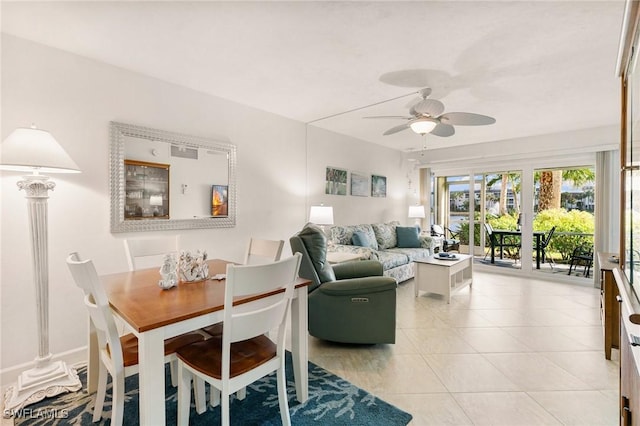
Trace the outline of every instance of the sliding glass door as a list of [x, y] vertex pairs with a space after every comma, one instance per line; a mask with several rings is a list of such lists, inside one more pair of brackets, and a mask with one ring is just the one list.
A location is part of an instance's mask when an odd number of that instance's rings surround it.
[[493, 170], [474, 173], [436, 176], [434, 192], [434, 210], [433, 223], [440, 224], [453, 232], [448, 236], [460, 240], [460, 253], [473, 254], [476, 266], [490, 270], [529, 274], [546, 273], [585, 278], [593, 274], [589, 259], [593, 255], [595, 196], [595, 174], [593, 165], [581, 166], [571, 166], [547, 168], [530, 166], [519, 169]]

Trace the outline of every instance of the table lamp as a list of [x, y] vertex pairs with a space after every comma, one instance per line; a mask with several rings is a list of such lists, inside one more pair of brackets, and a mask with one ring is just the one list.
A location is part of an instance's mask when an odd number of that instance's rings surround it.
[[408, 217], [410, 218], [414, 218], [415, 220], [415, 225], [421, 228], [421, 219], [426, 218], [424, 205], [410, 205], [409, 208]]
[[33, 127], [29, 128], [18, 128], [11, 133], [0, 146], [0, 170], [32, 173], [16, 183], [20, 191], [24, 190], [27, 201], [36, 294], [38, 349], [38, 355], [35, 359], [35, 367], [21, 373], [16, 384], [9, 387], [5, 392], [5, 412], [19, 410], [27, 405], [64, 392], [80, 390], [82, 386], [75, 369], [68, 367], [64, 361], [52, 361], [52, 355], [49, 350], [48, 273], [47, 209], [48, 191], [54, 189], [55, 183], [39, 173], [80, 173], [79, 168], [49, 132]]
[[326, 206], [322, 205], [316, 206], [310, 206], [309, 222], [319, 225], [323, 232], [326, 234], [325, 225], [333, 225], [334, 221], [333, 216], [333, 206]]

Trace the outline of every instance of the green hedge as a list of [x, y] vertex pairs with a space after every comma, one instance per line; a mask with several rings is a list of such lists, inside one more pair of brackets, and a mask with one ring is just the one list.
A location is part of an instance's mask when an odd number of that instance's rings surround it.
[[[547, 232], [555, 225], [556, 229], [547, 252], [556, 260], [568, 261], [575, 247], [579, 245], [588, 245], [593, 246], [593, 236], [562, 235], [562, 233], [594, 234], [595, 223], [593, 214], [584, 211], [574, 210], [568, 211], [562, 208], [545, 210], [537, 214], [533, 221], [533, 230]], [[517, 214], [508, 214], [501, 216], [487, 215], [487, 221], [494, 229], [517, 229]], [[462, 222], [460, 226], [459, 238], [462, 244], [469, 245], [469, 222]], [[474, 233], [474, 241], [479, 242], [481, 229], [480, 224], [476, 222]], [[479, 213], [475, 214], [475, 219], [479, 222]], [[487, 238], [486, 246], [490, 245]], [[486, 232], [482, 226], [482, 232]]]

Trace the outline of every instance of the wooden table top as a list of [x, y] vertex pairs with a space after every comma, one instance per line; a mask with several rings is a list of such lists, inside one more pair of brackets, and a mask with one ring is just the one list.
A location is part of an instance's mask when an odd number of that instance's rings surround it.
[[[617, 253], [597, 252], [598, 262], [599, 260], [600, 269], [606, 271], [611, 271], [615, 268], [619, 267], [619, 257]], [[615, 258], [617, 260], [611, 260]]]
[[[159, 267], [141, 270], [112, 274], [100, 277], [112, 308], [135, 329], [139, 332], [143, 332], [224, 309], [224, 300], [225, 280], [215, 280], [211, 279], [195, 282], [180, 282], [177, 286], [167, 290], [161, 289], [158, 284], [160, 278]], [[210, 276], [226, 273], [226, 265], [233, 262], [218, 259], [208, 260]], [[295, 284], [295, 288], [304, 287], [310, 285], [311, 281], [299, 277]], [[267, 295], [239, 298], [234, 304], [245, 303]]]

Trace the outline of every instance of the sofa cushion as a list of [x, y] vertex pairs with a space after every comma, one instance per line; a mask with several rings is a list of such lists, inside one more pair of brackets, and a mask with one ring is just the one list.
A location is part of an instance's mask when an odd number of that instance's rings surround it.
[[397, 243], [397, 247], [402, 248], [421, 248], [421, 243], [419, 239], [419, 233], [417, 228], [413, 226], [409, 227], [403, 227], [397, 226], [396, 229]]
[[330, 264], [326, 261], [327, 247], [327, 240], [325, 234], [318, 226], [308, 222], [298, 235], [303, 242], [318, 276], [319, 280], [323, 283], [330, 281], [335, 281], [335, 274]]
[[332, 243], [344, 245], [353, 245], [352, 239], [354, 232], [362, 232], [366, 234], [371, 242], [371, 248], [377, 251], [378, 247], [376, 236], [370, 224], [361, 224], [359, 225], [354, 225], [342, 226], [338, 225], [330, 227], [330, 238]]
[[431, 257], [431, 251], [424, 248], [401, 248], [395, 247], [397, 248], [388, 249], [387, 252], [402, 254], [408, 257], [409, 262], [412, 262], [416, 260], [425, 259]]
[[404, 254], [399, 252], [395, 252], [391, 250], [385, 250], [383, 251], [378, 251], [378, 260], [382, 263], [384, 271], [390, 269], [409, 263], [409, 258]]
[[369, 236], [366, 232], [362, 231], [355, 231], [351, 239], [352, 245], [356, 246], [372, 248], [377, 247], [377, 242]]
[[399, 225], [399, 222], [395, 221], [394, 222], [373, 224], [371, 226], [375, 235], [377, 242], [379, 251], [382, 250], [398, 246], [397, 245], [396, 227]]

